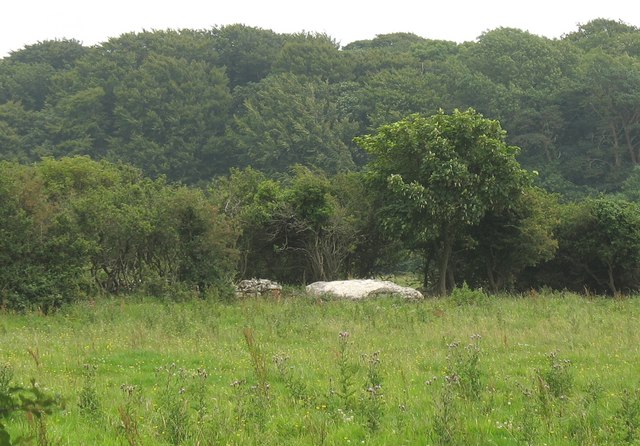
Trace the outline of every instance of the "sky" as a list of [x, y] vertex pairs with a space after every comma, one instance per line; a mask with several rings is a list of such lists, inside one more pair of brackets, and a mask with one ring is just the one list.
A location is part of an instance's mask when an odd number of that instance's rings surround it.
[[458, 42], [473, 41], [484, 32], [500, 27], [517, 28], [551, 38], [556, 38], [576, 30], [578, 25], [596, 18], [615, 19], [640, 27], [640, 3], [635, 0], [535, 0], [384, 0], [316, 0], [312, 2], [301, 0], [104, 0], [4, 0], [0, 13], [0, 57], [39, 41], [67, 38], [79, 40], [85, 45], [95, 45], [127, 32], [164, 29], [209, 29], [215, 26], [240, 23], [284, 33], [304, 31], [326, 33], [343, 45], [356, 40], [371, 39], [377, 35], [395, 32], [411, 32], [426, 38], [450, 40]]

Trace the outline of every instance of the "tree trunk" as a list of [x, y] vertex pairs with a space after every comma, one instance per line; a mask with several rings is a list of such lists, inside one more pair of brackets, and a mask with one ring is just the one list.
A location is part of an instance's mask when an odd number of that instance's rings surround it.
[[487, 276], [489, 284], [493, 292], [496, 293], [498, 292], [498, 284], [495, 278], [495, 277], [491, 266], [488, 261], [486, 266], [487, 272]]
[[614, 123], [612, 121], [610, 124], [610, 129], [614, 144], [612, 149], [614, 162], [614, 166], [617, 168], [621, 166], [620, 149], [619, 139], [618, 135], [618, 131]]
[[443, 296], [447, 294], [447, 272], [453, 244], [453, 240], [450, 234], [449, 228], [445, 228], [443, 232], [444, 232], [443, 237], [441, 254], [439, 264], [439, 276], [438, 287], [437, 291], [438, 295]]
[[433, 254], [434, 250], [433, 247], [428, 247], [424, 249], [423, 281], [423, 290], [427, 290], [429, 286], [429, 273], [431, 261], [433, 260]]
[[614, 296], [618, 296], [619, 293], [616, 287], [613, 273], [613, 269], [610, 263], [606, 266], [608, 267], [608, 272], [609, 286]]
[[451, 266], [450, 261], [447, 270], [448, 291], [449, 290], [454, 290], [457, 286], [457, 284], [455, 278], [455, 268]]
[[624, 126], [624, 130], [625, 138], [628, 149], [632, 163], [634, 166], [638, 164], [638, 160], [636, 155], [636, 151], [634, 145], [632, 136], [631, 136], [629, 128], [626, 126]]

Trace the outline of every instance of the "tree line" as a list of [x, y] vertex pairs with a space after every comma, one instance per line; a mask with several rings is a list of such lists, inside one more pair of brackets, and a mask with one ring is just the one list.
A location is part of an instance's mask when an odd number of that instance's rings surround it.
[[367, 161], [369, 155], [353, 142], [354, 137], [374, 132], [379, 126], [397, 121], [411, 113], [435, 114], [438, 110], [473, 109], [501, 122], [508, 133], [509, 143], [521, 147], [519, 161], [528, 169], [539, 171], [537, 185], [575, 199], [599, 192], [618, 192], [640, 160], [640, 31], [633, 25], [597, 18], [558, 39], [549, 39], [508, 27], [487, 31], [474, 41], [462, 43], [429, 39], [406, 33], [394, 33], [342, 46], [328, 35], [315, 33], [283, 34], [242, 25], [221, 26], [208, 30], [169, 30], [125, 34], [89, 48], [74, 40], [43, 41], [18, 49], [0, 61], [0, 159], [29, 163], [45, 157], [87, 155], [94, 159], [132, 164], [154, 179], [164, 174], [169, 180], [201, 185], [233, 168], [252, 167], [273, 176], [297, 165], [318, 168], [331, 174], [360, 169]]
[[640, 208], [631, 195], [605, 196], [562, 204], [557, 196], [534, 185], [535, 174], [522, 168], [515, 158], [519, 148], [508, 145], [500, 124], [471, 109], [428, 116], [416, 114], [386, 126], [356, 141], [373, 158], [363, 171], [332, 174], [298, 165], [277, 180], [253, 168], [237, 169], [199, 188], [144, 176], [140, 169], [125, 164], [95, 161], [86, 156], [50, 158], [28, 165], [6, 161], [0, 163], [0, 296], [2, 307], [15, 309], [38, 308], [46, 312], [87, 295], [137, 293], [174, 298], [193, 296], [230, 297], [234, 279], [265, 276], [289, 284], [415, 271], [423, 276], [423, 292], [440, 295], [465, 284], [494, 292], [531, 290], [547, 287], [616, 295], [636, 291], [640, 284]]
[[41, 42], [16, 51], [0, 63], [0, 299], [5, 307], [53, 309], [80, 296], [137, 292], [161, 296], [230, 294], [233, 279], [265, 276], [289, 284], [403, 272], [419, 272], [426, 293], [443, 294], [464, 283], [496, 292], [549, 288], [612, 294], [635, 292], [640, 286], [640, 170], [638, 163], [640, 51], [639, 29], [621, 22], [598, 19], [555, 41], [504, 27], [484, 34], [475, 42], [457, 44], [400, 33], [340, 46], [328, 36], [319, 34], [284, 35], [236, 24], [206, 31], [160, 31], [126, 34], [90, 48], [72, 40]]

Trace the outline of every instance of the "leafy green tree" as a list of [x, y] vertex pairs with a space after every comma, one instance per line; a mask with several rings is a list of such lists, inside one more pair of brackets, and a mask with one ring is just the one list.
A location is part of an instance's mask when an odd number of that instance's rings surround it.
[[[505, 134], [498, 122], [487, 119], [470, 108], [466, 111], [455, 110], [451, 115], [441, 112], [432, 116], [412, 115], [398, 122], [381, 127], [377, 133], [357, 139], [358, 143], [374, 157], [369, 167], [372, 186], [384, 195], [383, 207], [384, 223], [388, 232], [405, 242], [409, 248], [424, 253], [426, 266], [433, 255], [438, 269], [437, 293], [445, 294], [447, 290], [447, 274], [454, 244], [486, 215], [489, 211], [509, 206], [530, 181], [530, 175], [522, 169], [515, 159], [517, 148], [505, 144]], [[424, 280], [427, 286], [428, 275], [426, 270]]]
[[346, 118], [340, 117], [330, 86], [325, 82], [319, 80], [297, 77], [289, 73], [268, 77], [255, 86], [255, 90], [248, 97], [240, 114], [236, 116], [227, 136], [236, 153], [241, 154], [242, 158], [238, 164], [242, 166], [250, 165], [255, 168], [271, 173], [285, 172], [292, 166], [297, 164], [316, 167], [331, 173], [353, 168], [354, 164], [349, 146], [355, 131], [355, 125]]
[[84, 264], [86, 248], [83, 242], [75, 236], [73, 223], [64, 204], [51, 199], [46, 188], [46, 182], [36, 169], [12, 163], [4, 162], [0, 164], [0, 220], [2, 224], [0, 231], [0, 298], [3, 306], [15, 309], [40, 308], [43, 312], [47, 312], [75, 299], [84, 292]]
[[640, 60], [625, 55], [615, 57], [596, 51], [586, 57], [583, 76], [583, 85], [586, 87], [583, 110], [591, 110], [591, 115], [596, 118], [594, 133], [601, 146], [609, 151], [607, 158], [613, 167], [620, 168], [625, 160], [636, 166], [640, 161]]
[[408, 68], [400, 70], [383, 71], [371, 76], [359, 93], [361, 104], [366, 108], [366, 125], [368, 132], [382, 125], [397, 121], [410, 114], [415, 113], [431, 114], [437, 111], [443, 100], [433, 88], [434, 82], [434, 75], [422, 73], [414, 68]]
[[8, 59], [13, 62], [18, 62], [28, 64], [38, 64], [43, 63], [48, 65], [57, 70], [71, 69], [77, 60], [86, 54], [88, 48], [83, 46], [82, 43], [74, 39], [56, 39], [41, 41], [34, 44], [27, 45], [21, 49], [11, 52]]
[[72, 69], [75, 62], [85, 54], [86, 50], [80, 43], [74, 40], [52, 40], [29, 45], [20, 50], [12, 52], [10, 56], [0, 61], [0, 102], [13, 101], [21, 103], [28, 110], [41, 110], [45, 104], [53, 86], [55, 76], [59, 73]]
[[212, 47], [219, 55], [219, 63], [226, 68], [226, 72], [229, 79], [230, 86], [234, 88], [239, 85], [258, 82], [269, 74], [273, 63], [279, 53], [283, 43], [283, 37], [271, 31], [239, 24], [235, 24], [212, 29], [211, 33], [213, 38]]
[[87, 156], [56, 160], [48, 158], [39, 163], [27, 166], [6, 162], [0, 164], [0, 218], [3, 222], [0, 232], [0, 303], [14, 309], [39, 308], [46, 313], [97, 289], [109, 293], [131, 292], [141, 290], [161, 295], [170, 290], [197, 291], [202, 294], [212, 287], [220, 291], [228, 287], [235, 270], [235, 232], [226, 217], [220, 214], [200, 190], [168, 184], [162, 179], [153, 180], [143, 177], [140, 171], [130, 166], [91, 161]]
[[332, 190], [330, 180], [323, 173], [315, 173], [305, 168], [297, 167], [284, 196], [284, 206], [276, 213], [274, 239], [285, 240], [286, 244], [281, 243], [281, 250], [301, 253], [307, 267], [304, 272], [303, 281], [336, 280], [344, 273], [346, 259], [353, 250], [357, 232], [354, 219], [349, 209], [342, 206]]
[[401, 270], [407, 266], [407, 252], [398, 241], [389, 236], [383, 229], [380, 211], [379, 195], [369, 188], [364, 171], [340, 173], [329, 178], [331, 184], [330, 192], [340, 207], [348, 212], [348, 222], [351, 231], [350, 240], [345, 239], [346, 245], [342, 248], [348, 248], [348, 257], [344, 262], [345, 270], [342, 276], [355, 277], [371, 277], [375, 275]]
[[20, 102], [8, 101], [0, 105], [0, 159], [23, 162], [34, 161], [38, 159], [46, 153], [43, 144], [46, 138], [45, 135], [43, 122], [44, 118], [42, 113], [25, 109]]
[[268, 179], [265, 174], [251, 168], [241, 170], [233, 168], [227, 176], [216, 178], [209, 191], [213, 203], [229, 221], [234, 231], [237, 235], [235, 248], [238, 252], [237, 274], [241, 278], [261, 277], [268, 274], [276, 277], [272, 272], [279, 261], [274, 254], [273, 244], [267, 231], [269, 221], [282, 200], [282, 188], [278, 182]]
[[109, 293], [127, 292], [144, 289], [155, 294], [161, 294], [173, 286], [195, 289], [202, 293], [212, 286], [225, 287], [230, 281], [235, 267], [234, 235], [228, 223], [207, 200], [202, 192], [185, 186], [167, 185], [163, 179], [152, 180], [128, 175], [136, 172], [125, 169], [115, 184], [90, 189], [72, 200], [73, 216], [78, 228], [79, 236], [88, 247], [88, 260], [92, 280], [101, 289]]
[[[208, 199], [201, 191], [197, 189], [182, 186], [169, 189], [168, 197], [162, 203], [163, 218], [159, 220], [155, 231], [162, 231], [166, 224], [175, 231], [177, 243], [165, 243], [160, 245], [164, 251], [175, 252], [176, 263], [175, 268], [177, 281], [192, 287], [196, 287], [202, 295], [211, 286], [223, 291], [228, 288], [236, 272], [237, 252], [235, 248], [236, 233], [230, 223]], [[149, 247], [154, 247], [153, 239], [149, 242]]]
[[415, 46], [424, 44], [428, 42], [428, 40], [415, 34], [411, 33], [398, 32], [398, 33], [381, 34], [376, 36], [375, 39], [355, 41], [346, 45], [344, 49], [348, 51], [353, 50], [383, 49], [392, 52], [402, 52], [406, 53], [411, 51]]
[[28, 64], [21, 62], [12, 62], [6, 59], [0, 60], [0, 102], [12, 101], [21, 103], [28, 110], [41, 110], [44, 106], [52, 84], [52, 80], [56, 72], [54, 68], [45, 63], [40, 63]]
[[580, 291], [586, 290], [609, 293], [615, 295], [625, 292], [634, 292], [640, 287], [640, 277], [638, 273], [640, 265], [640, 210], [636, 204], [614, 198], [602, 197], [566, 206], [557, 231], [559, 249], [556, 258], [542, 268], [542, 281], [556, 287], [564, 287]]
[[364, 199], [362, 195], [345, 198], [348, 188], [344, 176], [327, 177], [324, 173], [297, 166], [292, 169], [291, 177], [278, 181], [269, 179], [263, 174], [253, 169], [233, 170], [229, 177], [217, 179], [212, 190], [214, 202], [231, 220], [239, 234], [238, 247], [240, 258], [238, 273], [243, 278], [268, 276], [286, 283], [301, 283], [318, 280], [328, 280], [344, 277], [352, 260], [351, 256], [360, 240], [360, 230], [362, 226], [358, 220], [358, 214], [348, 204]]
[[479, 38], [477, 43], [465, 46], [461, 52], [461, 57], [472, 70], [480, 72], [487, 76], [494, 82], [522, 90], [547, 88], [560, 80], [563, 73], [563, 62], [565, 58], [571, 57], [571, 52], [563, 54], [563, 48], [555, 44], [552, 40], [517, 29], [509, 28], [500, 28], [483, 33]]
[[640, 205], [640, 166], [635, 166], [632, 170], [628, 176], [621, 185], [621, 189], [619, 194], [620, 198]]
[[117, 37], [110, 38], [97, 47], [88, 52], [89, 58], [82, 60], [83, 64], [87, 62], [93, 63], [94, 67], [102, 71], [106, 62], [117, 70], [112, 74], [117, 76], [122, 69], [128, 70], [139, 68], [151, 55], [158, 55], [193, 62], [197, 61], [211, 65], [219, 64], [218, 53], [212, 49], [213, 37], [209, 31], [185, 29], [181, 30], [160, 30], [125, 33]]
[[[618, 54], [629, 53], [635, 46], [636, 52], [639, 48], [631, 43], [637, 43], [639, 42], [631, 37], [640, 35], [640, 30], [635, 26], [619, 21], [601, 18], [597, 18], [579, 26], [577, 31], [567, 34], [563, 39], [570, 42], [583, 50], [588, 51], [598, 48]], [[635, 52], [636, 56], [640, 54]]]
[[343, 52], [339, 51], [339, 46], [335, 41], [325, 34], [295, 34], [287, 37], [279, 53], [273, 63], [272, 70], [274, 74], [289, 73], [299, 76], [305, 76], [322, 79], [324, 81], [335, 82], [347, 80], [350, 76], [348, 61]]
[[553, 233], [559, 222], [560, 210], [556, 197], [536, 188], [526, 188], [509, 206], [487, 212], [478, 225], [469, 230], [468, 248], [461, 260], [463, 279], [469, 284], [480, 286], [487, 285], [494, 293], [517, 285], [518, 279], [523, 271], [553, 258], [558, 248], [558, 242]]
[[211, 172], [224, 172], [229, 166], [216, 165], [216, 156], [221, 146], [231, 98], [223, 71], [218, 68], [212, 68], [201, 62], [194, 62], [151, 54], [138, 70], [130, 71], [120, 85], [114, 89], [115, 102], [113, 136], [110, 140], [108, 157], [117, 160], [121, 160], [142, 168], [148, 174], [154, 177], [165, 173], [171, 180], [194, 182], [210, 176]]
[[48, 137], [47, 141], [51, 151], [51, 155], [58, 156], [90, 155], [96, 158], [103, 158], [107, 154], [108, 144], [108, 123], [110, 122], [105, 105], [106, 93], [102, 87], [98, 86], [85, 89], [76, 93], [65, 95], [54, 105], [49, 108], [44, 116], [45, 123], [44, 128]]
[[410, 33], [393, 33], [380, 35], [373, 39], [353, 42], [345, 46], [342, 50], [348, 57], [355, 79], [361, 82], [366, 82], [367, 78], [381, 71], [389, 71], [410, 69], [419, 72], [424, 72], [426, 54], [421, 54], [417, 48], [428, 45], [429, 41]]

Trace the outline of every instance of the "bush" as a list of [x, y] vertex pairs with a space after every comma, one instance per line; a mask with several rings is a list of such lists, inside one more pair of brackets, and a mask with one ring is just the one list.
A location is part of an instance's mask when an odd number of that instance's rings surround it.
[[477, 289], [471, 289], [465, 281], [461, 287], [457, 287], [452, 290], [450, 297], [451, 301], [457, 305], [461, 306], [466, 305], [477, 305], [485, 302], [488, 298], [487, 294], [481, 288]]
[[82, 157], [57, 160], [48, 159], [31, 167], [6, 162], [0, 165], [0, 219], [3, 223], [0, 233], [0, 301], [4, 307], [15, 309], [40, 308], [45, 313], [96, 289], [109, 293], [133, 292], [147, 290], [157, 295], [176, 290], [187, 290], [203, 296], [209, 287], [228, 287], [235, 272], [235, 235], [227, 218], [219, 213], [201, 191], [183, 186], [168, 185], [163, 179], [154, 180], [146, 179], [137, 171], [129, 167], [97, 162]]

